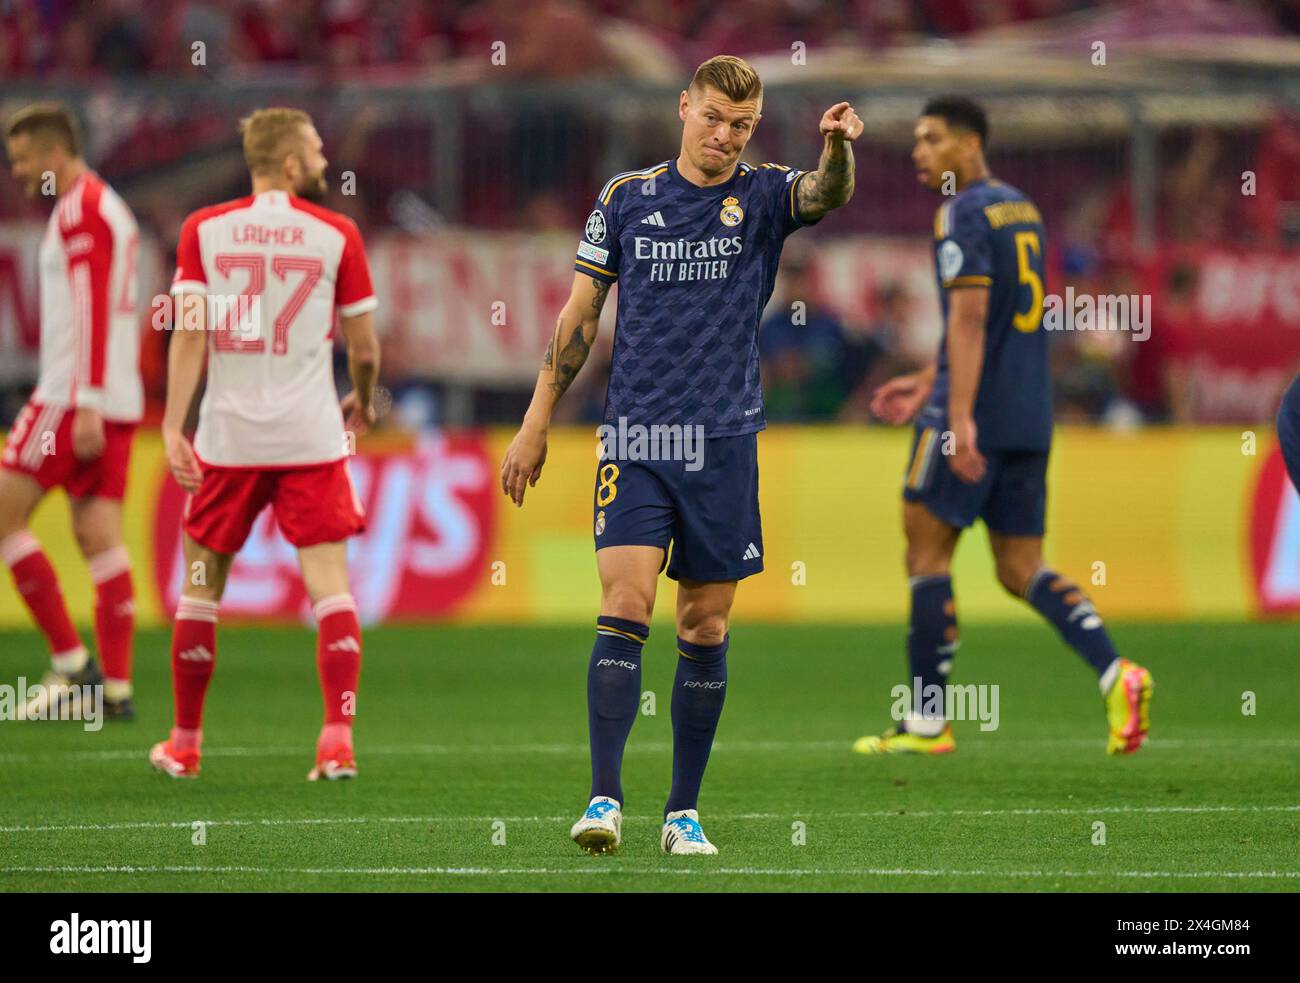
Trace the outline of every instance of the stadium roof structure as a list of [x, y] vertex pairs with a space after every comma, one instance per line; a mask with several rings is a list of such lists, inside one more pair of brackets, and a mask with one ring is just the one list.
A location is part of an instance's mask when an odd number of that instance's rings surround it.
[[1028, 145], [1085, 143], [1129, 133], [1139, 124], [1157, 129], [1204, 124], [1221, 128], [1256, 128], [1276, 117], [1280, 104], [1300, 111], [1300, 39], [1279, 35], [1266, 19], [1250, 11], [1227, 11], [1219, 5], [1196, 2], [1174, 8], [1167, 4], [1098, 10], [983, 31], [958, 41], [936, 40], [878, 50], [849, 44], [810, 51], [804, 65], [793, 64], [788, 52], [753, 55], [751, 60], [769, 88], [849, 88], [859, 114], [889, 142], [908, 140], [918, 98], [944, 90], [972, 90], [996, 109], [1000, 142]]
[[841, 90], [851, 100], [872, 134], [886, 144], [909, 143], [917, 109], [926, 97], [942, 91], [970, 91], [987, 104], [998, 119], [998, 143], [1037, 147], [1079, 145], [1130, 135], [1137, 126], [1158, 129], [1211, 125], [1220, 129], [1256, 129], [1274, 119], [1283, 105], [1300, 111], [1300, 81], [1291, 89], [1278, 85], [1225, 84], [1190, 71], [1188, 65], [1176, 70], [1145, 70], [1122, 77], [1116, 72], [1103, 81], [1074, 66], [1063, 66], [1058, 59], [1045, 58], [1031, 68], [1029, 59], [1020, 58], [1016, 73], [1007, 74], [1005, 54], [1000, 58], [918, 59], [857, 71], [825, 71], [792, 79], [756, 63], [770, 92], [789, 85], [822, 96], [827, 90]]

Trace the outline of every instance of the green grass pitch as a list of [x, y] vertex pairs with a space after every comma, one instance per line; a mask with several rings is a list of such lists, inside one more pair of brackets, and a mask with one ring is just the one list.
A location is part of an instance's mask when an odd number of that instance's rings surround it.
[[[143, 632], [137, 649], [137, 721], [86, 733], [79, 723], [0, 722], [0, 891], [734, 890], [1295, 891], [1300, 885], [1295, 843], [1300, 842], [1300, 675], [1295, 626], [1283, 624], [1115, 625], [1120, 650], [1150, 667], [1156, 680], [1152, 741], [1132, 758], [1105, 757], [1102, 703], [1091, 675], [1045, 626], [971, 626], [965, 633], [954, 682], [1000, 685], [1000, 728], [984, 734], [974, 722], [956, 724], [958, 751], [947, 757], [867, 759], [849, 753], [853, 738], [888, 725], [889, 689], [904, 676], [902, 627], [733, 627], [728, 701], [701, 799], [702, 821], [720, 856], [668, 858], [658, 851], [661, 811], [670, 776], [671, 627], [656, 625], [647, 648], [642, 688], [656, 694], [657, 714], [638, 717], [625, 760], [624, 849], [608, 858], [583, 856], [567, 837], [588, 796], [584, 671], [592, 639], [591, 628], [391, 628], [367, 632], [357, 727], [358, 781], [306, 783], [320, 711], [310, 631], [223, 627], [205, 724], [207, 746], [200, 781], [175, 781], [150, 771], [145, 752], [170, 726], [171, 705], [166, 632]], [[46, 661], [33, 633], [0, 633], [0, 682], [39, 676]], [[1255, 693], [1255, 715], [1241, 712], [1246, 691]]]

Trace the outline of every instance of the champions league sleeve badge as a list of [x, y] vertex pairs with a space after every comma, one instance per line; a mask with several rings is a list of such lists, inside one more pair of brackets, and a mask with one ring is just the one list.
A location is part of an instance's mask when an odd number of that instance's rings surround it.
[[951, 239], [944, 242], [940, 247], [938, 255], [941, 277], [945, 281], [954, 279], [961, 270], [964, 259], [963, 253], [959, 245]]
[[599, 209], [593, 209], [586, 222], [585, 229], [585, 235], [588, 241], [594, 244], [602, 243], [606, 235], [606, 226], [604, 217]]

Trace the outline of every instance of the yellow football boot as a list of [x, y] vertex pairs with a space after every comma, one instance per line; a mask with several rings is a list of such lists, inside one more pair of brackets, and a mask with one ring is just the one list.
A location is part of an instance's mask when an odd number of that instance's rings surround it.
[[1118, 672], [1104, 698], [1108, 718], [1109, 730], [1107, 753], [1111, 755], [1132, 753], [1139, 749], [1146, 740], [1149, 732], [1149, 707], [1154, 685], [1149, 670], [1121, 657], [1118, 661]]
[[948, 753], [955, 750], [955, 741], [950, 723], [939, 735], [931, 737], [922, 736], [892, 728], [880, 736], [870, 735], [859, 738], [851, 747], [854, 752], [866, 755], [876, 755], [906, 753], [929, 754], [934, 755]]

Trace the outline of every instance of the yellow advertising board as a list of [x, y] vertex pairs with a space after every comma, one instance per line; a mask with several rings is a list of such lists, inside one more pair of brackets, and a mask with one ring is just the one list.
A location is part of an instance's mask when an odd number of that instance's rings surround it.
[[[1048, 561], [1087, 588], [1101, 612], [1113, 619], [1239, 618], [1300, 608], [1300, 550], [1288, 550], [1292, 535], [1300, 536], [1300, 508], [1282, 474], [1271, 434], [1261, 432], [1253, 448], [1238, 429], [1154, 429], [1125, 433], [1069, 427], [1058, 430], [1049, 476]], [[553, 432], [544, 477], [518, 510], [500, 493], [498, 468], [512, 431], [502, 429], [365, 440], [351, 466], [370, 526], [350, 547], [354, 592], [367, 622], [570, 622], [594, 619], [599, 597], [593, 554], [592, 508], [596, 439], [592, 427]], [[742, 583], [735, 610], [736, 619], [783, 622], [898, 622], [906, 618], [908, 598], [900, 523], [900, 486], [910, 440], [907, 430], [838, 426], [768, 429], [759, 438], [765, 572]], [[127, 543], [134, 560], [140, 624], [165, 624], [181, 585], [177, 534], [184, 497], [166, 475], [159, 436], [147, 431], [137, 437], [126, 506]], [[263, 516], [233, 572], [222, 619], [305, 620], [308, 610], [296, 581], [292, 555], [268, 514]], [[959, 615], [965, 621], [1032, 619], [1035, 615], [997, 586], [982, 527], [974, 528], [957, 551], [954, 576]], [[44, 502], [32, 525], [58, 570], [74, 619], [87, 625], [93, 602], [88, 576], [71, 537], [62, 492]], [[9, 579], [0, 577], [0, 627], [27, 627], [27, 614]], [[674, 588], [664, 579], [656, 617], [671, 619]]]

